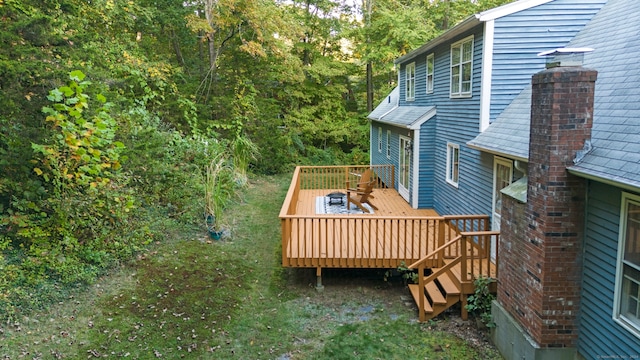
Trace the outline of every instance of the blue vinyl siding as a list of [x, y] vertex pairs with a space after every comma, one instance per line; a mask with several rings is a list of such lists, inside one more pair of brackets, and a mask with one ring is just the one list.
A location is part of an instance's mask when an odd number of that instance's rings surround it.
[[565, 46], [584, 26], [606, 2], [606, 0], [563, 0], [554, 1], [495, 20], [494, 35], [494, 41], [490, 119], [492, 122], [498, 116], [523, 88], [530, 84], [531, 76], [545, 67], [545, 59], [537, 56], [540, 52]]
[[[479, 151], [471, 149], [466, 146], [467, 142], [477, 136], [479, 127], [479, 118], [483, 39], [482, 26], [478, 26], [470, 33], [462, 34], [450, 42], [453, 43], [470, 35], [474, 35], [474, 55], [472, 81], [472, 98], [449, 99], [450, 69], [450, 46], [446, 45], [444, 54], [436, 53], [436, 92], [445, 100], [437, 104], [437, 123], [435, 147], [434, 188], [434, 209], [441, 214], [463, 214], [468, 213], [489, 214], [491, 209], [490, 191], [492, 183], [490, 173], [488, 177], [484, 170], [487, 164], [483, 164], [483, 157]], [[459, 182], [457, 188], [446, 182], [447, 143], [454, 143], [460, 145]]]
[[[399, 155], [400, 135], [407, 137], [414, 141], [413, 134], [407, 136], [409, 130], [373, 121], [372, 120], [370, 129], [372, 136], [371, 140], [376, 146], [371, 156], [371, 165], [381, 165], [392, 164], [395, 168], [395, 180], [394, 178], [395, 189], [398, 189], [399, 179]], [[378, 127], [382, 127], [382, 133], [383, 139], [382, 144], [383, 150], [380, 154], [377, 150], [378, 132]], [[391, 130], [391, 134], [390, 138], [391, 142], [391, 156], [389, 160], [387, 157], [387, 130]], [[409, 192], [412, 192], [413, 180], [413, 176], [412, 161], [411, 159], [410, 166]], [[388, 183], [384, 178], [382, 180]]]
[[[480, 97], [484, 35], [484, 24], [480, 24], [469, 31], [458, 34], [446, 42], [406, 59], [400, 65], [400, 83], [399, 106], [437, 106], [437, 117], [425, 123], [421, 132], [421, 150], [419, 176], [419, 207], [430, 207], [443, 214], [477, 213], [490, 215], [493, 178], [493, 157], [467, 147], [466, 143], [478, 135], [480, 116]], [[532, 75], [544, 68], [545, 59], [537, 56], [539, 52], [565, 46], [604, 4], [606, 0], [557, 0], [496, 19], [494, 25], [494, 36], [490, 117], [491, 122], [529, 83]], [[466, 38], [473, 34], [474, 49], [472, 87], [472, 97], [450, 99], [450, 60], [451, 44]], [[448, 142], [460, 145], [460, 180], [457, 188], [447, 183], [445, 178]], [[405, 74], [406, 64], [415, 63], [415, 100], [408, 103], [405, 98]], [[426, 59], [429, 54], [434, 54], [434, 92], [426, 94]], [[397, 144], [393, 144], [391, 161], [397, 166]], [[393, 140], [398, 141], [396, 133]]]
[[433, 208], [434, 186], [434, 177], [435, 165], [434, 161], [435, 157], [435, 132], [437, 120], [437, 114], [436, 117], [431, 119], [424, 124], [423, 125], [420, 132], [420, 146], [419, 181], [418, 180], [419, 191], [418, 208]]
[[[477, 26], [472, 31], [461, 34], [447, 43], [439, 46], [429, 52], [402, 63], [400, 81], [404, 83], [404, 69], [406, 64], [416, 62], [416, 100], [408, 103], [404, 99], [404, 94], [400, 93], [400, 106], [418, 105], [423, 106], [437, 106], [437, 117], [426, 122], [421, 131], [421, 141], [419, 207], [433, 208], [441, 214], [457, 214], [468, 213], [491, 214], [492, 164], [492, 157], [467, 147], [466, 142], [477, 136], [479, 130], [481, 73], [482, 67], [483, 27]], [[472, 81], [472, 96], [467, 98], [450, 99], [450, 58], [451, 44], [466, 38], [473, 34], [474, 55]], [[460, 145], [460, 180], [458, 189], [447, 183], [445, 177], [447, 156], [446, 151], [448, 141]], [[426, 95], [426, 56], [434, 53], [434, 92]]]
[[[372, 165], [380, 165], [393, 164], [397, 169], [398, 165], [397, 157], [393, 158], [394, 146], [397, 147], [397, 140], [395, 145], [394, 145], [393, 140], [394, 136], [397, 138], [397, 134], [394, 134], [394, 128], [387, 125], [372, 121], [370, 130], [372, 135], [371, 138], [372, 144], [376, 144], [370, 156], [370, 161]], [[391, 138], [392, 142], [391, 151], [392, 154], [391, 159], [387, 159], [387, 130], [392, 130]], [[378, 128], [382, 126], [382, 152], [378, 152], [377, 146], [378, 142]], [[390, 182], [386, 179], [382, 179], [386, 183]], [[395, 182], [397, 185], [397, 175], [396, 176]]]
[[589, 184], [586, 214], [586, 234], [585, 238], [580, 319], [580, 331], [578, 341], [578, 352], [587, 359], [596, 359], [608, 356], [616, 356], [621, 359], [630, 359], [632, 355], [640, 356], [640, 340], [612, 320], [614, 297], [621, 200], [621, 192], [618, 188], [592, 181]]

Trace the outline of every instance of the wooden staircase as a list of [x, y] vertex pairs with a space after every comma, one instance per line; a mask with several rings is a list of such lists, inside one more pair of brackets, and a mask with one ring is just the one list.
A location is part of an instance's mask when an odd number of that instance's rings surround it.
[[[497, 268], [491, 260], [490, 247], [492, 237], [499, 237], [499, 232], [489, 231], [473, 231], [469, 232], [459, 232], [448, 241], [426, 256], [407, 267], [418, 271], [418, 284], [409, 285], [410, 291], [418, 307], [420, 323], [434, 318], [455, 304], [461, 302], [461, 315], [463, 319], [467, 320], [467, 297], [475, 292], [475, 279], [482, 277], [497, 278]], [[425, 264], [435, 261], [440, 263], [440, 267], [427, 269]], [[494, 282], [490, 291], [495, 292], [498, 285]]]
[[423, 307], [422, 312], [424, 312], [426, 317], [423, 321], [427, 321], [435, 317], [452, 306], [461, 301], [462, 293], [462, 287], [460, 281], [452, 271], [446, 271], [425, 285], [421, 292], [420, 284], [410, 284], [409, 289], [416, 303], [419, 307], [420, 301], [419, 296], [423, 297], [422, 301]]

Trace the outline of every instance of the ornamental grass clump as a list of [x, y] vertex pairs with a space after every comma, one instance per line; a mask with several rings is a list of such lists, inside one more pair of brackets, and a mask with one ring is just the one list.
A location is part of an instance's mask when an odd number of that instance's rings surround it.
[[206, 167], [205, 176], [205, 216], [207, 220], [207, 225], [210, 231], [220, 232], [222, 229], [222, 222], [224, 211], [230, 201], [236, 194], [236, 184], [234, 180], [235, 174], [233, 165], [228, 159], [225, 153], [220, 153], [214, 157]]

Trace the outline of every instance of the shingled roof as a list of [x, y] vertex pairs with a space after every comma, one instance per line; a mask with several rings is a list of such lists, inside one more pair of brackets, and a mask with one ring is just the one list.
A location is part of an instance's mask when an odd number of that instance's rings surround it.
[[[597, 70], [598, 74], [595, 91], [593, 128], [592, 129], [591, 150], [573, 166], [569, 168], [570, 172], [581, 176], [611, 183], [629, 189], [640, 189], [640, 68], [637, 64], [640, 53], [640, 21], [636, 21], [640, 16], [640, 0], [609, 0], [606, 4], [571, 42], [567, 47], [590, 47], [596, 50], [584, 55], [584, 67]], [[528, 159], [528, 151], [531, 97], [531, 87], [523, 90], [487, 130], [468, 143], [471, 147], [517, 159]]]
[[436, 114], [436, 110], [435, 106], [398, 106], [399, 90], [397, 86], [368, 116], [369, 119], [395, 126], [412, 129], [419, 129], [420, 125], [431, 118]]

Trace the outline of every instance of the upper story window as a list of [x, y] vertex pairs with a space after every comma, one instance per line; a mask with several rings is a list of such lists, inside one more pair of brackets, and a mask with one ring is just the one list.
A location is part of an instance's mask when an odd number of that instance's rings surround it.
[[451, 47], [451, 63], [450, 86], [450, 97], [471, 97], [473, 54], [473, 35], [458, 42], [454, 43]]
[[459, 157], [460, 153], [459, 144], [449, 143], [447, 145], [447, 152], [446, 175], [446, 181], [452, 185], [458, 188], [459, 176]]
[[406, 65], [405, 70], [405, 93], [406, 101], [415, 101], [415, 63], [411, 63]]
[[427, 94], [433, 93], [434, 85], [434, 54], [430, 54], [427, 56], [426, 63], [426, 90]]
[[382, 144], [383, 140], [382, 136], [383, 137], [382, 127], [378, 127], [378, 152], [381, 153], [382, 153], [382, 149], [383, 145]]
[[624, 193], [622, 199], [621, 216], [619, 240], [615, 298], [614, 319], [637, 336], [640, 337], [640, 196], [637, 196]]

